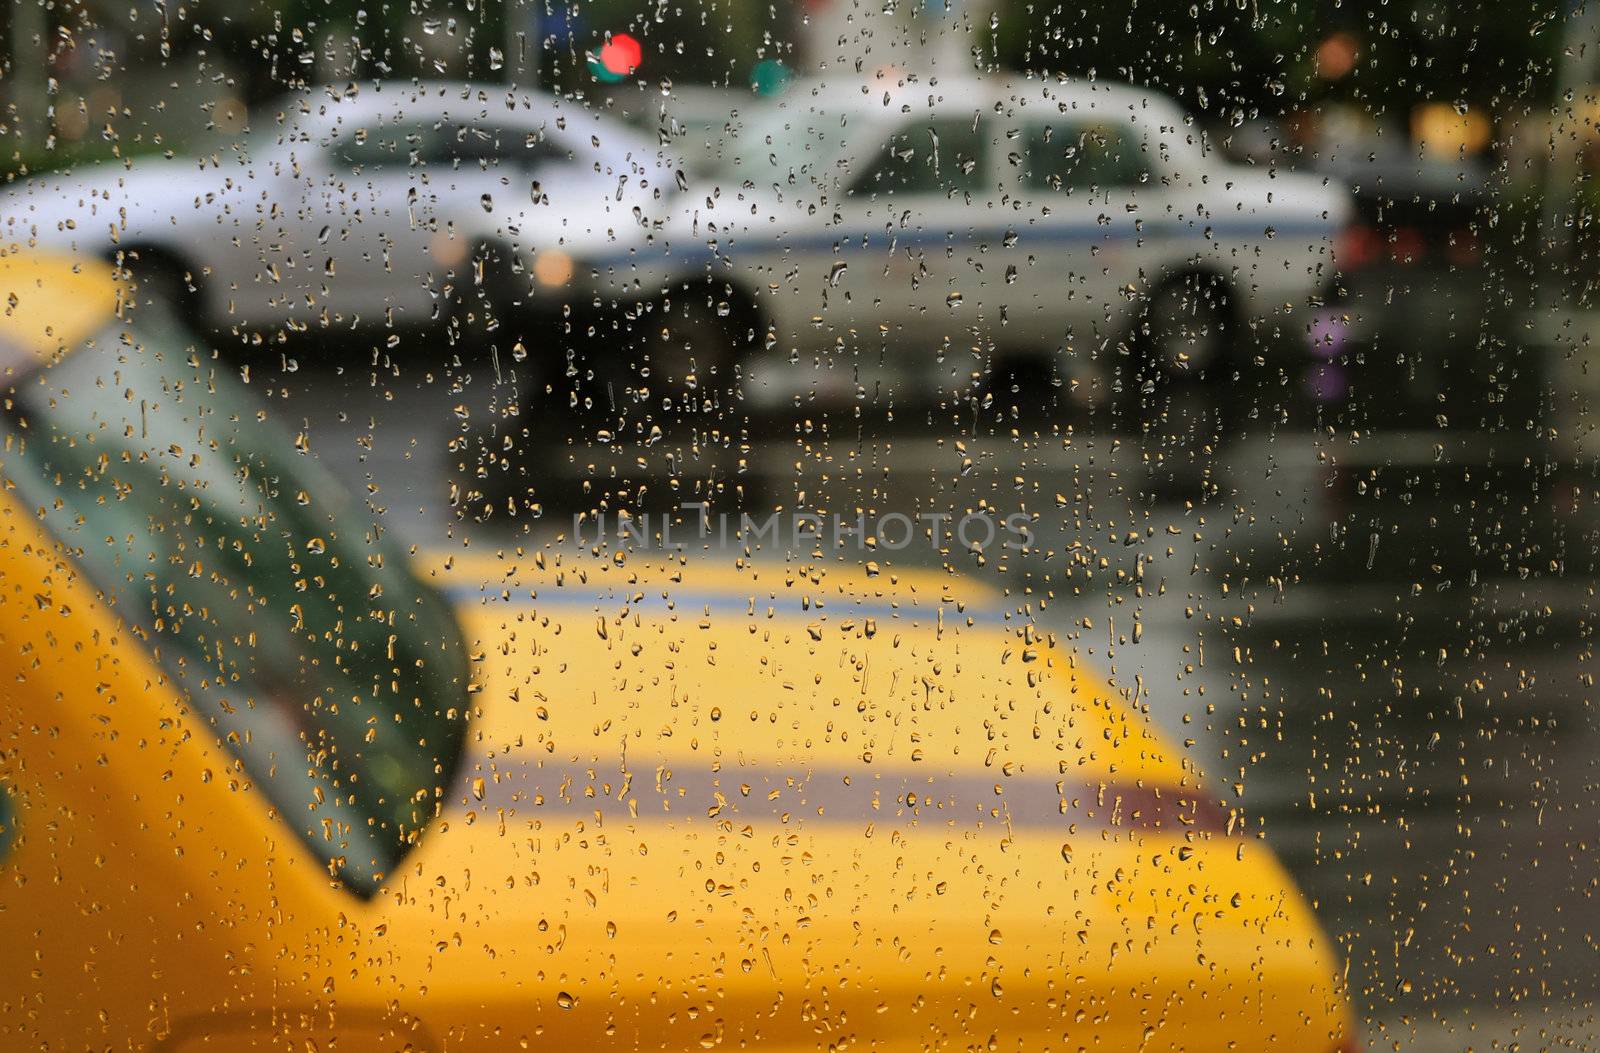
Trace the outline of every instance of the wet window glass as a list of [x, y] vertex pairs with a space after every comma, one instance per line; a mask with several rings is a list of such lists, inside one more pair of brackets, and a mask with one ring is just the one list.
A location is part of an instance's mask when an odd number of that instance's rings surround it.
[[6, 0], [0, 43], [0, 937], [0, 1050], [667, 1051], [1297, 1053], [1597, 1051], [1595, 569], [1600, 543], [1600, 3], [1330, 0], [1302, 3], [768, 0]]
[[534, 168], [567, 158], [542, 135], [495, 125], [431, 123], [396, 127], [380, 127], [375, 130], [358, 129], [334, 150], [341, 162], [351, 168], [437, 168], [457, 170], [463, 167], [486, 169], [506, 165]]
[[400, 168], [413, 167], [421, 162], [424, 144], [428, 144], [430, 157], [439, 152], [432, 126], [419, 125], [403, 128], [368, 130], [359, 128], [344, 143], [334, 146], [336, 155], [343, 164], [358, 171], [367, 168]]

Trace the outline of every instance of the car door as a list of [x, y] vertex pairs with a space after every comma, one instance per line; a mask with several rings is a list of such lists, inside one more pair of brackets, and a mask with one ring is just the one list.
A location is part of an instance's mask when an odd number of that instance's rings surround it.
[[1073, 352], [1094, 354], [1109, 341], [1118, 339], [1129, 318], [1125, 289], [1140, 282], [1141, 242], [1151, 236], [1144, 214], [1156, 189], [1151, 184], [1151, 165], [1134, 125], [1117, 117], [1086, 114], [1023, 118], [1007, 129], [1009, 176], [1016, 198], [1014, 237], [1008, 235], [999, 256], [1011, 287], [1008, 321], [1015, 337]]
[[963, 306], [978, 307], [982, 267], [974, 267], [978, 247], [993, 219], [991, 125], [975, 111], [910, 116], [885, 124], [860, 163], [839, 208], [845, 232], [835, 267], [848, 267], [848, 281], [836, 270], [827, 285], [827, 319], [834, 328], [844, 324], [859, 333], [885, 325], [892, 343], [913, 345], [956, 338], [976, 314]]

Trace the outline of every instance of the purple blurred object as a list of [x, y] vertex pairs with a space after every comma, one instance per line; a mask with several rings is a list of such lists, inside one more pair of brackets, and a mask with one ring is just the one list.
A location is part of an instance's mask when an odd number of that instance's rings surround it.
[[1347, 371], [1343, 366], [1329, 363], [1310, 366], [1306, 374], [1305, 382], [1306, 389], [1314, 400], [1325, 403], [1343, 399], [1350, 392]]
[[1330, 360], [1337, 357], [1343, 350], [1348, 326], [1339, 315], [1329, 312], [1314, 316], [1309, 326], [1310, 349], [1312, 354], [1319, 358]]

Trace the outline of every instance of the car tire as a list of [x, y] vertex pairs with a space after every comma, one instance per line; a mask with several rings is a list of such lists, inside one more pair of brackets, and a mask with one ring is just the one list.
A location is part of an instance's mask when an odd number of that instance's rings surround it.
[[733, 427], [740, 410], [736, 343], [727, 317], [719, 310], [710, 285], [694, 285], [628, 311], [618, 323], [605, 327], [581, 349], [582, 375], [594, 401], [605, 403], [612, 425], [606, 440], [650, 461], [665, 450], [681, 463], [686, 450], [700, 448], [711, 436]]
[[526, 271], [516, 265], [516, 257], [509, 249], [491, 244], [477, 247], [468, 260], [453, 272], [447, 272], [444, 279], [443, 319], [455, 338], [465, 343], [486, 345], [493, 340], [502, 339], [509, 343], [522, 334], [517, 332], [521, 307], [524, 302]]
[[1230, 291], [1223, 280], [1203, 275], [1185, 275], [1162, 282], [1142, 304], [1138, 333], [1142, 342], [1146, 367], [1165, 376], [1216, 382], [1230, 365], [1236, 330]]
[[711, 289], [690, 289], [662, 302], [658, 314], [660, 325], [646, 349], [650, 400], [664, 416], [699, 420], [724, 419], [736, 409], [738, 390], [736, 371], [736, 339], [726, 315], [718, 307]]
[[1162, 281], [1141, 304], [1128, 344], [1132, 353], [1131, 376], [1123, 378], [1123, 422], [1137, 432], [1152, 460], [1159, 462], [1171, 455], [1211, 447], [1227, 439], [1235, 417], [1231, 387], [1237, 355], [1238, 326], [1228, 285], [1214, 276], [1187, 273]]
[[[522, 422], [514, 442], [525, 446], [522, 475], [542, 477], [547, 492], [553, 475], [586, 480], [586, 500], [607, 496], [616, 508], [635, 501], [642, 488], [675, 506], [678, 500], [700, 496], [727, 478], [737, 460], [744, 419], [735, 329], [714, 298], [715, 285], [705, 284], [682, 289], [657, 300], [595, 313], [575, 310], [526, 343], [529, 361], [517, 367], [528, 385], [518, 395]], [[502, 437], [494, 448], [503, 467], [509, 464]]]
[[582, 377], [605, 424], [585, 429], [591, 446], [586, 454], [624, 494], [644, 488], [666, 499], [674, 494], [693, 499], [704, 495], [735, 471], [744, 424], [738, 344], [728, 312], [716, 300], [716, 286], [696, 283], [635, 309], [614, 326], [607, 325], [583, 347]]

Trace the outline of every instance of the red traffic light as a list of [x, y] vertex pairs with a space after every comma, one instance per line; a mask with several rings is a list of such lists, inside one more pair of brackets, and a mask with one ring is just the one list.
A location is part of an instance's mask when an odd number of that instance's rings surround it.
[[609, 41], [602, 45], [598, 53], [599, 64], [604, 71], [618, 77], [630, 76], [639, 68], [642, 58], [642, 46], [633, 36], [623, 33], [612, 34]]

